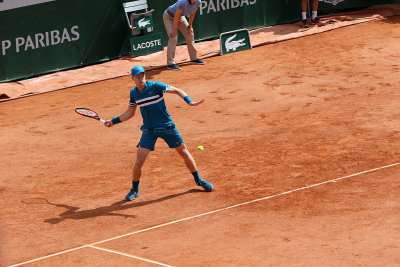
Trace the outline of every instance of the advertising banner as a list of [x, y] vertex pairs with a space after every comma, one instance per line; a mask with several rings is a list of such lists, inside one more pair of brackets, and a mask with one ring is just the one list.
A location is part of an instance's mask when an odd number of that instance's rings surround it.
[[136, 29], [140, 30], [149, 28], [150, 27], [154, 27], [153, 17], [150, 15], [148, 16], [144, 16], [135, 18], [134, 21], [134, 22]]
[[242, 29], [238, 30], [224, 33], [220, 35], [220, 40], [221, 52], [220, 54], [222, 55], [230, 53], [242, 51], [244, 50], [248, 50], [252, 48], [250, 38], [249, 31], [246, 29]]
[[[168, 40], [162, 18], [166, 8], [176, 2], [176, 0], [146, 0], [150, 10], [154, 9], [153, 15], [150, 20], [139, 18], [136, 22], [136, 26], [144, 29], [153, 24], [153, 33], [157, 35], [154, 40], [147, 40], [144, 36], [144, 41], [131, 42], [131, 31], [127, 23], [122, 3], [130, 1], [122, 0], [0, 0], [0, 82], [6, 82], [30, 78], [43, 74], [104, 62], [127, 55], [132, 51], [133, 56], [154, 51], [160, 49], [160, 44], [157, 40], [161, 40], [162, 46], [166, 47]], [[298, 21], [301, 19], [301, 0], [202, 0], [194, 21], [194, 32], [196, 42], [218, 38], [221, 33], [246, 28], [250, 30], [261, 27]], [[318, 12], [329, 13], [352, 9], [358, 9], [380, 4], [392, 4], [399, 0], [319, 0], [320, 7]], [[179, 32], [178, 39], [178, 45], [186, 42]]]
[[162, 34], [160, 33], [156, 33], [152, 34], [147, 34], [147, 35], [131, 37], [130, 39], [131, 49], [131, 53], [133, 57], [137, 56], [144, 55], [160, 51], [162, 51], [164, 47], [162, 41]]
[[41, 74], [92, 64], [116, 58], [129, 53], [129, 39], [127, 38], [129, 31], [122, 8], [122, 2], [113, 0], [3, 0], [0, 4], [0, 81], [3, 82], [34, 77]]

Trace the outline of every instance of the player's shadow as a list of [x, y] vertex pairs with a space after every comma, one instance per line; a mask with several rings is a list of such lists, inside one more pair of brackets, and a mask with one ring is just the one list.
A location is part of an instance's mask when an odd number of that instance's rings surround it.
[[140, 202], [137, 202], [137, 200], [130, 202], [123, 200], [114, 203], [108, 206], [104, 206], [92, 209], [86, 210], [78, 210], [81, 208], [62, 204], [48, 203], [48, 204], [68, 209], [66, 211], [61, 213], [55, 218], [50, 218], [43, 221], [46, 223], [53, 224], [57, 224], [64, 220], [68, 219], [79, 220], [91, 218], [101, 216], [120, 216], [126, 218], [136, 218], [136, 215], [129, 215], [117, 212], [124, 210], [136, 207], [144, 206], [156, 203], [178, 197], [186, 194], [203, 192], [203, 190], [197, 189], [193, 189], [183, 192], [162, 197], [157, 199]]

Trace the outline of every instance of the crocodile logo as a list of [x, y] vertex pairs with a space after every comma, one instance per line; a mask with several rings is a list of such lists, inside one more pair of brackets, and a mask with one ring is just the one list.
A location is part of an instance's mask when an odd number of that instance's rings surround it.
[[238, 47], [246, 45], [244, 42], [245, 40], [245, 38], [238, 40], [232, 40], [238, 35], [236, 34], [228, 38], [227, 39], [225, 42], [225, 47], [227, 52], [231, 51], [229, 50], [235, 51]]
[[146, 18], [143, 18], [138, 21], [138, 26], [141, 27], [145, 27], [150, 24], [150, 20], [146, 20]]

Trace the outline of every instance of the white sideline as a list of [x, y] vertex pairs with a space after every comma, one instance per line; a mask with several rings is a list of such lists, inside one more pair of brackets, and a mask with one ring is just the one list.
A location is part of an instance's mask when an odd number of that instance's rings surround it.
[[136, 259], [151, 263], [153, 263], [159, 265], [169, 267], [173, 267], [170, 265], [164, 264], [162, 263], [147, 259], [139, 257], [124, 253], [119, 252], [112, 250], [102, 248], [95, 246], [89, 245], [88, 247], [104, 251], [120, 255], [125, 256]]
[[[291, 190], [273, 195], [238, 204], [196, 215], [158, 225], [140, 230], [100, 241], [90, 244], [66, 250], [45, 256], [13, 265], [8, 267], [20, 266], [21, 265], [38, 261], [55, 256], [78, 250], [84, 248], [90, 247], [108, 251], [99, 247], [95, 247], [95, 245], [136, 234], [159, 228], [173, 224], [189, 220], [211, 214], [219, 212], [226, 210], [260, 201], [269, 199], [299, 191], [306, 189], [341, 180], [360, 175], [395, 166], [400, 164], [400, 162], [380, 167], [368, 170], [345, 176], [337, 178], [314, 184]], [[137, 259], [142, 259], [140, 258], [129, 255], [129, 257], [133, 257]], [[118, 253], [122, 255], [128, 256], [128, 254]]]

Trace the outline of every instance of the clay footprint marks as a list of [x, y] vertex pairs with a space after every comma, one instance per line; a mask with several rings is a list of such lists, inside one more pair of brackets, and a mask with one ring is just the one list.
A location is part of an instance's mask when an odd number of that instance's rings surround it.
[[47, 135], [47, 133], [39, 130], [35, 130], [39, 127], [32, 127], [24, 131], [30, 133], [31, 133], [38, 136], [43, 136]]

